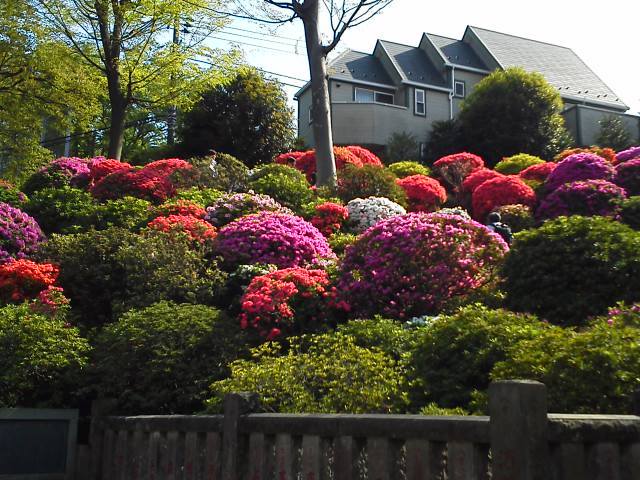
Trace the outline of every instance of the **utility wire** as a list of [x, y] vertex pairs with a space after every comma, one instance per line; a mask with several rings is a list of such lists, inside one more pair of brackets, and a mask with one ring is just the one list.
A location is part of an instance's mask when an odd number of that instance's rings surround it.
[[[304, 79], [287, 75], [269, 71], [258, 67], [252, 66], [252, 68], [264, 73], [278, 77], [282, 77], [297, 81], [302, 82], [303, 85], [296, 85], [278, 80], [282, 84], [298, 88], [300, 88], [309, 81]], [[194, 59], [196, 58], [190, 60], [193, 61], [213, 66], [216, 65], [212, 62], [201, 59]]]
[[300, 38], [287, 37], [285, 36], [269, 33], [265, 33], [253, 30], [230, 26], [225, 26], [221, 28], [227, 29], [257, 34], [257, 35], [266, 36], [270, 38], [274, 37], [279, 39], [290, 40], [294, 42], [297, 42], [301, 40]]
[[[252, 36], [239, 33], [224, 31], [226, 29], [223, 29], [216, 32], [219, 33], [251, 39], [253, 40], [274, 43], [294, 48], [296, 48], [299, 41], [293, 43], [289, 42], [285, 42], [274, 40], [271, 38], [259, 38], [255, 36]], [[254, 33], [258, 33], [248, 30], [243, 30], [243, 32]], [[276, 38], [280, 37], [274, 36]]]
[[[240, 44], [255, 47], [267, 50], [285, 53], [292, 55], [297, 55], [304, 56], [303, 54], [297, 53], [293, 51], [268, 47], [263, 45], [259, 45], [237, 40], [219, 37], [213, 36], [208, 37], [210, 38], [224, 41], [232, 43]], [[223, 34], [226, 32], [217, 32]]]
[[270, 24], [282, 24], [290, 20], [288, 19], [283, 21], [281, 20], [272, 20], [262, 19], [250, 16], [238, 14], [217, 10], [208, 6], [196, 3], [189, 0], [182, 0], [186, 3], [191, 5], [211, 12], [221, 16], [236, 18], [241, 19], [249, 20], [261, 23]]

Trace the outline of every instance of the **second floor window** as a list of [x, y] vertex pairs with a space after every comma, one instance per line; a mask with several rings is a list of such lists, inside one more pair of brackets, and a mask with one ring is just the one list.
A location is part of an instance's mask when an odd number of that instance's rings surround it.
[[371, 90], [372, 89], [355, 88], [355, 102], [360, 103], [373, 103], [394, 104], [394, 98], [393, 94]]
[[415, 94], [414, 113], [417, 115], [422, 115], [422, 116], [426, 115], [425, 90], [419, 89], [415, 89]]
[[457, 97], [464, 98], [465, 96], [465, 82], [463, 81], [455, 81], [455, 96]]

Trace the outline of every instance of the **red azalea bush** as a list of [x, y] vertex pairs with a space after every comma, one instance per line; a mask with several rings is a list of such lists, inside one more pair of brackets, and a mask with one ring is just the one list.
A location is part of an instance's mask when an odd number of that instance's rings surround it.
[[201, 244], [203, 244], [216, 238], [217, 234], [217, 229], [201, 218], [189, 215], [177, 215], [171, 214], [167, 216], [160, 216], [148, 223], [148, 227], [152, 229], [164, 232], [181, 232], [185, 233], [193, 240]]
[[306, 151], [293, 151], [289, 152], [283, 153], [274, 158], [274, 163], [286, 165], [295, 167], [295, 164], [298, 159], [307, 153]]
[[[295, 168], [305, 174], [309, 182], [313, 183], [314, 176], [316, 171], [316, 159], [315, 150], [310, 150], [296, 160], [295, 164]], [[348, 164], [358, 167], [363, 167], [363, 162], [356, 155], [346, 148], [342, 147], [335, 147], [333, 148], [337, 171], [341, 170]]]
[[438, 209], [447, 199], [447, 194], [445, 189], [436, 179], [423, 175], [412, 175], [395, 181], [406, 193], [408, 200], [408, 211], [413, 212], [430, 212]]
[[195, 202], [188, 200], [180, 199], [180, 200], [168, 202], [158, 206], [155, 210], [155, 216], [162, 216], [177, 215], [184, 216], [191, 216], [202, 219], [207, 215], [207, 211]]
[[631, 196], [640, 195], [640, 157], [626, 161], [617, 165], [615, 168], [615, 173], [613, 181], [615, 184], [625, 189], [628, 195]]
[[551, 192], [562, 185], [568, 183], [581, 180], [600, 179], [611, 181], [615, 172], [614, 167], [602, 157], [592, 153], [576, 153], [565, 158], [557, 164], [556, 168], [550, 173], [545, 182], [545, 189], [547, 193]]
[[474, 218], [480, 221], [485, 221], [487, 215], [496, 208], [505, 205], [516, 204], [520, 204], [532, 207], [536, 205], [536, 195], [533, 189], [527, 185], [518, 176], [503, 176], [486, 181], [476, 188], [472, 195], [472, 201]]
[[504, 175], [494, 170], [486, 168], [482, 168], [475, 171], [468, 175], [465, 179], [462, 184], [462, 190], [467, 193], [472, 194], [477, 187], [486, 181], [495, 178], [499, 178], [504, 177]]
[[340, 271], [338, 290], [345, 301], [350, 305], [355, 316], [368, 319], [377, 314], [403, 319], [437, 312], [454, 297], [467, 294], [493, 280], [495, 271], [508, 248], [502, 238], [477, 222], [455, 215], [444, 215], [436, 213], [410, 213], [383, 220], [367, 230], [346, 252]]
[[553, 158], [555, 163], [559, 162], [571, 155], [582, 153], [589, 153], [597, 155], [603, 158], [608, 162], [612, 164], [616, 164], [616, 153], [613, 149], [609, 148], [603, 148], [596, 146], [592, 146], [588, 148], [579, 148], [567, 149], [561, 152]]
[[20, 302], [26, 299], [31, 299], [35, 298], [44, 290], [53, 285], [56, 281], [60, 270], [57, 266], [47, 263], [41, 264], [25, 259], [11, 261], [7, 263], [0, 265], [0, 302], [6, 303], [13, 302]]
[[111, 173], [122, 170], [127, 171], [131, 170], [134, 167], [128, 163], [113, 159], [104, 159], [99, 157], [89, 161], [88, 165], [89, 167], [89, 172], [88, 176], [89, 180], [89, 185], [91, 186], [95, 184]]
[[544, 182], [547, 178], [554, 170], [557, 166], [557, 164], [553, 162], [545, 162], [540, 164], [536, 164], [526, 168], [519, 173], [520, 178], [527, 180], [539, 182]]
[[315, 215], [311, 217], [310, 222], [316, 228], [324, 235], [328, 237], [340, 230], [345, 222], [348, 218], [348, 212], [347, 208], [339, 204], [331, 202], [326, 202], [315, 206]]
[[336, 294], [335, 287], [329, 288], [329, 278], [326, 271], [317, 269], [311, 270], [296, 267], [275, 271], [252, 279], [241, 300], [241, 307], [240, 322], [243, 329], [250, 328], [257, 329], [260, 335], [270, 341], [283, 334], [289, 335], [307, 333], [326, 318], [327, 307], [332, 304]]
[[369, 150], [360, 146], [346, 146], [345, 148], [355, 155], [359, 158], [363, 165], [372, 165], [376, 166], [383, 167], [383, 164], [379, 157]]
[[459, 190], [465, 178], [473, 172], [484, 167], [484, 162], [482, 158], [474, 154], [466, 152], [463, 152], [442, 157], [433, 164], [434, 169], [440, 177], [444, 179], [455, 192]]

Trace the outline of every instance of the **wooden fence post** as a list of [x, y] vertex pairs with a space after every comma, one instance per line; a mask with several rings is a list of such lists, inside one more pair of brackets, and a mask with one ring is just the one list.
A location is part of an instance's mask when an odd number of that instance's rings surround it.
[[535, 381], [512, 380], [492, 382], [489, 389], [490, 432], [493, 480], [545, 480], [549, 478], [549, 456], [547, 432], [547, 409], [546, 388], [544, 384]]
[[116, 404], [116, 400], [112, 399], [99, 398], [93, 401], [91, 405], [91, 417], [89, 437], [90, 457], [90, 480], [109, 480], [107, 479], [102, 479], [102, 464], [104, 429], [104, 417], [108, 416], [113, 410]]
[[225, 395], [223, 403], [224, 416], [223, 423], [222, 454], [222, 480], [239, 480], [238, 470], [239, 436], [238, 427], [240, 416], [253, 410], [257, 407], [258, 401], [257, 395], [249, 393], [234, 393]]

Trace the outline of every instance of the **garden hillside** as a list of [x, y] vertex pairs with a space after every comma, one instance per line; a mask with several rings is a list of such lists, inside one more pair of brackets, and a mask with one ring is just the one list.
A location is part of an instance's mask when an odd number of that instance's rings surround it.
[[17, 185], [0, 180], [0, 407], [87, 407], [95, 397], [115, 398], [119, 414], [157, 414], [219, 412], [225, 392], [256, 391], [264, 411], [303, 412], [470, 414], [486, 412], [487, 387], [492, 380], [514, 378], [538, 380], [547, 384], [551, 411], [631, 413], [634, 393], [640, 386], [640, 145], [621, 151], [597, 147], [564, 151], [553, 158], [540, 158], [525, 151], [502, 159], [492, 168], [477, 154], [461, 152], [441, 157], [429, 167], [407, 159], [385, 166], [375, 154], [359, 146], [334, 147], [338, 181], [334, 188], [315, 187], [316, 161], [315, 151], [289, 151], [270, 159], [243, 161], [222, 152], [208, 157], [161, 159], [139, 166], [108, 158], [57, 158]]

